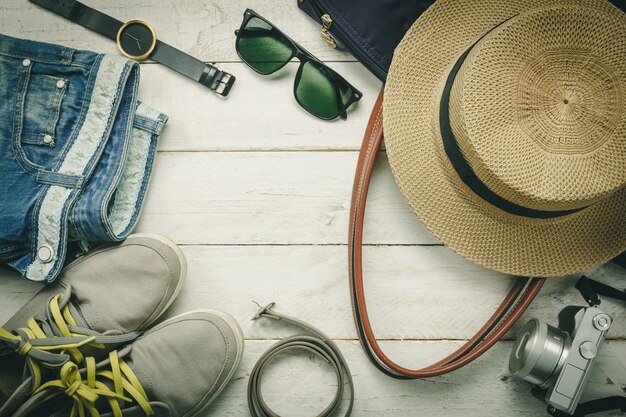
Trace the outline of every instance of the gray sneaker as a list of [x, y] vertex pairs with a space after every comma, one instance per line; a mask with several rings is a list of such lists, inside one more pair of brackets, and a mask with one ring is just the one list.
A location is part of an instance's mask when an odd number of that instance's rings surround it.
[[[244, 340], [240, 327], [230, 315], [212, 310], [200, 310], [171, 318], [148, 331], [134, 342], [118, 351], [109, 352], [109, 358], [96, 365], [92, 358], [85, 358], [85, 368], [80, 370], [73, 362], [66, 363], [61, 370], [59, 379], [47, 382], [14, 413], [12, 417], [43, 416], [59, 417], [70, 415], [80, 415], [110, 417], [193, 417], [203, 412], [225, 387], [239, 366], [243, 351]], [[65, 407], [59, 411], [50, 411], [50, 403], [56, 403], [55, 408], [61, 400], [65, 402]]]
[[9, 416], [49, 377], [58, 377], [59, 369], [70, 361], [82, 365], [86, 355], [103, 360], [114, 349], [137, 338], [140, 331], [147, 329], [161, 316], [179, 294], [186, 276], [186, 260], [179, 248], [167, 238], [154, 235], [137, 234], [129, 236], [123, 243], [108, 246], [91, 252], [67, 266], [58, 280], [38, 293], [0, 329], [0, 417]]

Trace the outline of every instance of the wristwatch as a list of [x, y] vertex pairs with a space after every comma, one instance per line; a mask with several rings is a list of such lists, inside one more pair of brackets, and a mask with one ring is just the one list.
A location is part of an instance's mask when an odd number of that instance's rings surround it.
[[132, 20], [125, 23], [74, 0], [29, 0], [32, 2], [115, 41], [121, 53], [128, 58], [140, 61], [150, 59], [167, 66], [184, 75], [206, 86], [219, 95], [227, 96], [235, 81], [235, 76], [218, 69], [214, 66], [206, 63], [157, 39], [155, 31], [148, 23], [141, 20]]

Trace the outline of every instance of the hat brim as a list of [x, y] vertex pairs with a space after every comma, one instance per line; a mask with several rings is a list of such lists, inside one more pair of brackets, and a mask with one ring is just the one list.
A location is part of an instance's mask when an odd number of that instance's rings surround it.
[[459, 178], [446, 157], [439, 127], [439, 104], [447, 76], [460, 55], [487, 32], [509, 18], [537, 7], [562, 4], [576, 4], [613, 12], [617, 9], [606, 0], [554, 0], [550, 2], [543, 0], [439, 0], [424, 13], [407, 33], [395, 52], [385, 89], [383, 116], [386, 149], [395, 179], [409, 206], [430, 231], [447, 246], [463, 256], [490, 269], [514, 275], [552, 277], [578, 272], [609, 260], [626, 250], [626, 188], [576, 213], [549, 219], [535, 219], [509, 214], [486, 202], [472, 192]]

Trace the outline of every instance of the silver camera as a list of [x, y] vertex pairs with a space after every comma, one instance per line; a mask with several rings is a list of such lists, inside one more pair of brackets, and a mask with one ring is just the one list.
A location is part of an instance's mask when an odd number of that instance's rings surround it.
[[596, 307], [581, 307], [569, 306], [560, 312], [558, 329], [536, 319], [531, 320], [523, 326], [518, 335], [509, 359], [509, 368], [512, 375], [530, 382], [545, 393], [545, 401], [553, 407], [568, 414], [574, 414], [588, 378], [591, 367], [612, 322], [611, 317]]

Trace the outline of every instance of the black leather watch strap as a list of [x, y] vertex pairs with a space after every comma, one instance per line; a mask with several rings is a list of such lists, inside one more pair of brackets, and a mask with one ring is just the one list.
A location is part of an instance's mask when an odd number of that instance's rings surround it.
[[118, 31], [124, 23], [112, 17], [98, 11], [75, 0], [31, 0], [32, 2], [41, 6], [106, 37], [115, 41]]
[[[156, 47], [149, 58], [168, 67], [204, 85], [221, 96], [227, 96], [235, 81], [235, 77], [230, 74], [220, 70], [214, 66], [203, 62], [157, 39]], [[96, 10], [75, 0], [29, 0], [32, 2], [117, 42], [117, 34], [124, 22]]]
[[205, 63], [192, 56], [169, 45], [164, 42], [157, 40], [156, 46], [150, 58], [204, 85], [220, 95], [227, 96], [235, 80], [234, 76], [221, 70], [210, 64]]

